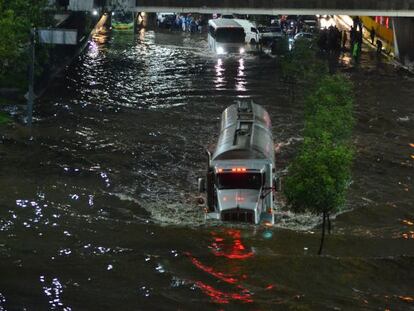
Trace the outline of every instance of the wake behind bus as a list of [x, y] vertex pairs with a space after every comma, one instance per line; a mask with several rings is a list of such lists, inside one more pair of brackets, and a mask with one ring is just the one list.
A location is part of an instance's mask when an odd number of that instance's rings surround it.
[[209, 25], [208, 40], [209, 48], [215, 53], [219, 55], [232, 54], [245, 54], [245, 37], [246, 35], [244, 29], [240, 24], [235, 21], [231, 19], [217, 18], [219, 19], [215, 19], [209, 20]]

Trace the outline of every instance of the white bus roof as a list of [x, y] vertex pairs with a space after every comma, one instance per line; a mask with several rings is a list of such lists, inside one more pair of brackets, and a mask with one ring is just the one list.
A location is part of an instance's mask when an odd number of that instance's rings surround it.
[[215, 28], [224, 28], [228, 27], [237, 28], [243, 28], [241, 25], [232, 19], [227, 19], [220, 18], [216, 19], [213, 19], [209, 20], [209, 25]]

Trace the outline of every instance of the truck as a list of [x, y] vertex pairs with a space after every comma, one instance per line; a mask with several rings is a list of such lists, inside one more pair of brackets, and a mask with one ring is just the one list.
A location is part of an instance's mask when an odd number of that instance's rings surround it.
[[278, 189], [278, 179], [276, 173], [274, 147], [270, 117], [267, 111], [261, 106], [252, 102], [238, 102], [225, 109], [222, 114], [220, 135], [214, 153], [207, 149], [208, 161], [206, 178], [199, 178], [198, 183], [199, 191], [205, 195], [206, 207], [206, 218], [234, 222], [241, 222], [255, 224], [274, 224], [274, 207], [275, 193]]

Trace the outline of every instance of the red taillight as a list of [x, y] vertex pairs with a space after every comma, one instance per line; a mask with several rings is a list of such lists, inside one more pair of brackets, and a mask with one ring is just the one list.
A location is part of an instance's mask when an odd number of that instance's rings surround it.
[[219, 172], [217, 173], [222, 173], [223, 171], [222, 167], [221, 169], [220, 167], [217, 171]]
[[241, 173], [241, 172], [245, 172], [248, 170], [245, 168], [232, 168], [232, 172], [236, 172]]

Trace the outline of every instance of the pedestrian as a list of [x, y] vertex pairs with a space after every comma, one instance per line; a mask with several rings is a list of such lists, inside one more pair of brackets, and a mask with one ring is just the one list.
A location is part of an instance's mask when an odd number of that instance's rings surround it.
[[344, 29], [342, 36], [342, 48], [344, 49], [346, 48], [347, 38], [347, 34], [345, 30]]
[[356, 33], [355, 28], [351, 26], [350, 33], [350, 44], [351, 51], [352, 53], [353, 49], [355, 43], [356, 37]]
[[356, 63], [360, 62], [359, 61], [360, 55], [360, 51], [359, 42], [355, 42], [353, 48], [352, 55]]
[[362, 30], [361, 31], [357, 31], [357, 35], [356, 33], [357, 37], [356, 40], [358, 44], [359, 52], [361, 52], [362, 48], [363, 39], [363, 35]]
[[371, 43], [374, 44], [375, 36], [376, 36], [376, 32], [374, 27], [372, 27], [370, 33]]
[[186, 18], [183, 14], [181, 17], [181, 23], [182, 29], [185, 33], [186, 29]]
[[377, 39], [376, 43], [377, 45], [377, 54], [378, 56], [381, 55], [383, 47], [383, 44], [381, 40]]

